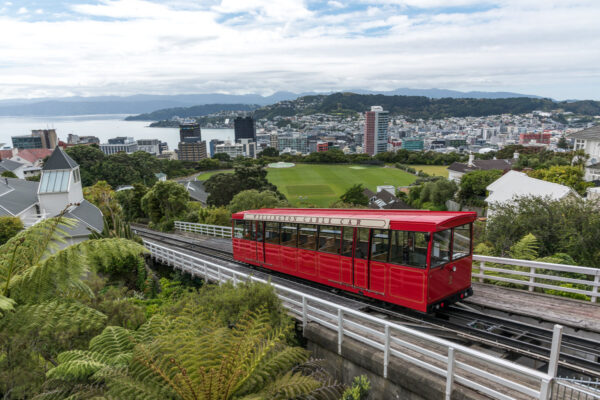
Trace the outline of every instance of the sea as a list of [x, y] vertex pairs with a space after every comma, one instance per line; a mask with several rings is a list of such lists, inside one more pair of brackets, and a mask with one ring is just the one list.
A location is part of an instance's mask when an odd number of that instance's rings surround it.
[[[179, 130], [175, 128], [149, 128], [150, 121], [125, 121], [124, 119], [127, 115], [112, 114], [108, 115], [90, 115], [43, 117], [10, 117], [0, 116], [0, 149], [12, 147], [11, 136], [28, 135], [35, 129], [55, 129], [60, 140], [67, 141], [68, 134], [72, 133], [81, 136], [95, 136], [99, 138], [101, 143], [106, 143], [109, 138], [120, 136], [127, 136], [136, 139], [158, 139], [167, 142], [170, 150], [176, 149], [179, 141]], [[201, 128], [202, 140], [209, 141], [213, 139], [234, 140], [234, 129], [207, 129]]]

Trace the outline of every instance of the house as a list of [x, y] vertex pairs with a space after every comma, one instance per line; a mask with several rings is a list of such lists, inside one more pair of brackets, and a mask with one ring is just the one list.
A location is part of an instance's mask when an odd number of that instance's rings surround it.
[[473, 154], [470, 154], [468, 163], [463, 163], [455, 162], [448, 167], [448, 172], [449, 174], [448, 179], [460, 183], [462, 176], [469, 172], [483, 170], [500, 170], [506, 172], [511, 170], [513, 164], [518, 158], [518, 153], [515, 153], [513, 159], [507, 159], [479, 160], [475, 160]]
[[378, 187], [378, 191], [379, 192], [375, 193], [368, 189], [364, 189], [363, 193], [369, 200], [368, 207], [372, 209], [414, 209], [412, 207], [394, 195], [386, 188], [382, 188]]
[[585, 168], [584, 180], [589, 181], [600, 181], [600, 125], [595, 126], [569, 135], [570, 138], [574, 139], [574, 150], [582, 150], [589, 156]]
[[31, 176], [38, 176], [41, 172], [41, 168], [43, 164], [43, 160], [50, 156], [54, 150], [50, 149], [20, 149], [12, 148], [14, 149], [0, 150], [0, 159], [14, 161], [24, 165], [23, 174], [24, 178]]
[[103, 228], [103, 215], [98, 208], [84, 199], [81, 182], [79, 166], [61, 149], [57, 147], [47, 160], [41, 172], [40, 182], [31, 182], [23, 179], [7, 178], [0, 179], [0, 215], [16, 216], [20, 218], [25, 226], [29, 227], [47, 218], [56, 216], [65, 211], [64, 216], [75, 220], [75, 226], [64, 229], [68, 236], [67, 243], [72, 244], [86, 240], [92, 231], [101, 232]]
[[21, 163], [10, 160], [4, 160], [0, 161], [0, 175], [5, 172], [10, 172], [14, 173], [17, 178], [21, 179], [25, 179], [24, 170], [26, 165]]
[[156, 176], [157, 180], [162, 182], [167, 180], [167, 175], [161, 172], [159, 173], [155, 173], [155, 178]]
[[[570, 197], [580, 197], [572, 188], [567, 186], [529, 177], [528, 175], [522, 172], [514, 171], [510, 171], [486, 187], [489, 194], [485, 201], [490, 207], [495, 204], [499, 204], [513, 200], [518, 197], [534, 196], [541, 197], [548, 197], [554, 200], [558, 200]], [[488, 210], [488, 217], [494, 212], [489, 209]]]

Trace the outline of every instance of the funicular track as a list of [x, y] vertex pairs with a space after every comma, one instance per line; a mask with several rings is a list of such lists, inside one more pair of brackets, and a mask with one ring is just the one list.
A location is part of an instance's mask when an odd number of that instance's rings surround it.
[[[477, 345], [502, 351], [504, 358], [516, 360], [521, 357], [528, 358], [546, 363], [549, 359], [553, 333], [552, 330], [468, 309], [459, 304], [429, 315], [406, 309], [390, 304], [359, 296], [267, 269], [248, 265], [234, 260], [231, 252], [199, 244], [191, 239], [179, 238], [174, 235], [151, 230], [139, 225], [132, 225], [132, 229], [140, 236], [147, 239], [248, 267], [276, 276], [293, 284], [298, 283], [311, 286], [329, 297], [333, 294], [362, 302], [364, 312], [378, 315], [395, 322], [464, 344]], [[600, 378], [600, 343], [573, 335], [563, 333], [559, 365], [566, 374], [582, 374], [587, 377]], [[540, 370], [545, 369], [546, 365], [541, 365]]]

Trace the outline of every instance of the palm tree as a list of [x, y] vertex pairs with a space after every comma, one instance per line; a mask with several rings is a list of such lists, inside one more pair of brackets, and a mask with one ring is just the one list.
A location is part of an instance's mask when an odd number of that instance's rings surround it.
[[62, 351], [85, 343], [106, 324], [106, 315], [85, 305], [77, 300], [85, 296], [93, 297], [92, 291], [81, 279], [93, 268], [110, 265], [113, 260], [146, 252], [142, 246], [125, 239], [110, 239], [90, 240], [66, 247], [68, 235], [65, 230], [76, 225], [73, 220], [59, 216], [41, 222], [21, 232], [0, 247], [0, 372], [0, 393], [6, 398], [18, 398], [31, 389], [31, 385], [43, 379], [44, 364], [57, 365], [56, 355]]

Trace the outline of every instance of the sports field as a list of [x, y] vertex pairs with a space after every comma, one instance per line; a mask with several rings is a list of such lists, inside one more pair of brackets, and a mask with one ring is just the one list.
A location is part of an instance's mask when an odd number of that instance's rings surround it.
[[430, 165], [409, 165], [412, 167], [416, 170], [420, 170], [430, 175], [437, 176], [448, 177], [448, 169], [447, 171], [448, 166]]
[[269, 181], [276, 185], [281, 192], [286, 196], [292, 205], [299, 206], [313, 204], [319, 207], [325, 207], [337, 200], [350, 186], [359, 183], [375, 192], [377, 185], [407, 186], [417, 178], [415, 176], [395, 168], [385, 168], [374, 166], [352, 165], [334, 165], [298, 164], [294, 167], [278, 169], [269, 168], [267, 177]]

